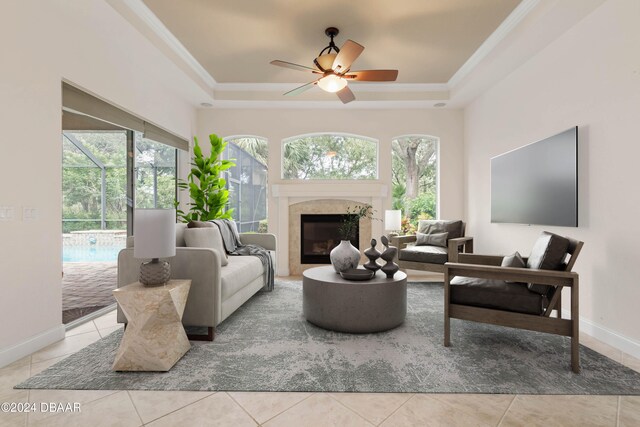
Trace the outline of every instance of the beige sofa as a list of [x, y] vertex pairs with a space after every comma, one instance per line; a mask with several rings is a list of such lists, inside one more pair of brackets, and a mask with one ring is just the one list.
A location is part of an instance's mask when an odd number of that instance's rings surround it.
[[[214, 249], [195, 247], [186, 247], [184, 236], [186, 224], [176, 224], [176, 256], [167, 259], [171, 266], [171, 277], [178, 279], [191, 279], [192, 283], [183, 318], [183, 325], [207, 327], [207, 335], [190, 335], [190, 339], [202, 339], [213, 340], [215, 327], [223, 321], [252, 296], [263, 287], [265, 274], [261, 261], [256, 256], [228, 256], [228, 266], [221, 266], [222, 259], [225, 255]], [[138, 281], [140, 263], [147, 260], [134, 258], [133, 251], [134, 238], [127, 239], [127, 247], [120, 252], [118, 258], [118, 288]], [[241, 243], [259, 245], [270, 251], [275, 261], [276, 239], [274, 234], [240, 233]], [[117, 318], [119, 323], [126, 323], [127, 319], [118, 306]]]

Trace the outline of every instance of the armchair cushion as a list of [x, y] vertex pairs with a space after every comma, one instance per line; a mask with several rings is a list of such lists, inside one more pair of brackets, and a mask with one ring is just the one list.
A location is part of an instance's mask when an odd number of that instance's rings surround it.
[[448, 232], [437, 233], [425, 234], [418, 232], [416, 234], [416, 246], [432, 245], [434, 246], [447, 247], [447, 240]]
[[415, 246], [409, 246], [399, 251], [399, 259], [401, 260], [418, 262], [440, 264], [445, 264], [448, 260], [447, 248], [438, 246]]
[[460, 220], [451, 220], [447, 221], [441, 220], [420, 220], [418, 226], [418, 232], [425, 234], [429, 234], [447, 232], [449, 233], [447, 238], [450, 239], [464, 237], [463, 232], [463, 222]]
[[[564, 268], [563, 262], [568, 250], [570, 243], [567, 238], [551, 233], [543, 231], [535, 243], [527, 262], [527, 268], [547, 270], [559, 270]], [[550, 285], [545, 285], [530, 283], [528, 286], [531, 291], [544, 295], [548, 293], [550, 289]]]
[[538, 293], [529, 290], [526, 283], [514, 282], [510, 283], [500, 280], [484, 279], [460, 276], [456, 276], [451, 280], [450, 295], [450, 303], [457, 304], [509, 311], [522, 313], [539, 315], [543, 312], [546, 298]]
[[202, 228], [187, 228], [184, 232], [184, 237], [187, 247], [191, 247], [208, 248], [216, 250], [220, 254], [221, 266], [228, 266], [228, 257], [224, 247], [219, 229], [216, 227], [204, 227]]

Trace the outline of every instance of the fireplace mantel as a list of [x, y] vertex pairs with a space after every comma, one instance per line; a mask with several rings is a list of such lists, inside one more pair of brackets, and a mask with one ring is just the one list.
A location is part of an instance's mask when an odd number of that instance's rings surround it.
[[[294, 181], [296, 182], [272, 184], [270, 190], [270, 195], [276, 207], [276, 212], [270, 212], [270, 218], [274, 218], [277, 222], [275, 230], [278, 240], [277, 263], [277, 275], [288, 276], [290, 272], [290, 262], [289, 251], [299, 251], [299, 248], [290, 248], [290, 225], [294, 218], [289, 218], [290, 206], [300, 203], [317, 201], [317, 205], [321, 206], [323, 200], [327, 200], [327, 205], [331, 205], [330, 201], [339, 201], [339, 200], [370, 204], [373, 208], [375, 218], [382, 218], [384, 213], [384, 203], [389, 194], [388, 186], [377, 181]], [[372, 221], [371, 226], [371, 235], [380, 236], [384, 232], [382, 221]], [[345, 211], [328, 211], [322, 213], [342, 213]]]

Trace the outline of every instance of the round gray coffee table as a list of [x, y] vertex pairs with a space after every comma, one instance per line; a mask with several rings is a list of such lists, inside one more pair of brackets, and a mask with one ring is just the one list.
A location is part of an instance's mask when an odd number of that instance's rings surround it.
[[403, 323], [406, 316], [407, 298], [406, 286], [407, 282], [405, 273], [398, 271], [393, 278], [389, 279], [379, 270], [372, 279], [365, 281], [352, 281], [343, 279], [330, 265], [308, 269], [303, 272], [303, 309], [304, 317], [310, 322], [320, 327], [331, 330], [350, 333], [368, 333], [385, 331], [396, 327]]

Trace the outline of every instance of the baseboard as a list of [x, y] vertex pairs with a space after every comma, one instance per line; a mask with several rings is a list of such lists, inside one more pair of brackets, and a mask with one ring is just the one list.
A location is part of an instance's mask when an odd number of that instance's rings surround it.
[[32, 337], [20, 343], [0, 351], [0, 368], [10, 364], [43, 348], [53, 343], [64, 339], [65, 335], [65, 326], [61, 324], [57, 326]]
[[[640, 359], [640, 343], [637, 342], [610, 329], [580, 316], [580, 330], [584, 333], [627, 354]], [[570, 310], [562, 309], [563, 317], [566, 318], [570, 318]]]

